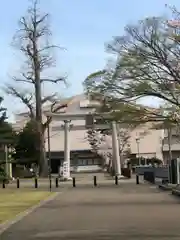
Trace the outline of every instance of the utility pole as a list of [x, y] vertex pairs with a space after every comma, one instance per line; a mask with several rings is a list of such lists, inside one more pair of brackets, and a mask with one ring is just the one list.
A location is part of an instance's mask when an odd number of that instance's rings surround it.
[[140, 138], [137, 137], [136, 140], [137, 147], [138, 159], [138, 165], [141, 165], [140, 155], [140, 151], [139, 147], [140, 143]]
[[[47, 130], [47, 136], [48, 150], [48, 161], [49, 173], [49, 177], [51, 174], [51, 156], [50, 141], [50, 127], [48, 123]], [[49, 119], [49, 117], [47, 117], [47, 122]]]

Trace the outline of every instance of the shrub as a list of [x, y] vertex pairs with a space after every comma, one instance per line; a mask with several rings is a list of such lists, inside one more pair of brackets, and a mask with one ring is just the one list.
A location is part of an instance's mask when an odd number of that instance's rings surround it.
[[6, 182], [9, 182], [9, 178], [6, 173], [3, 167], [0, 166], [0, 182], [2, 182], [5, 178]]

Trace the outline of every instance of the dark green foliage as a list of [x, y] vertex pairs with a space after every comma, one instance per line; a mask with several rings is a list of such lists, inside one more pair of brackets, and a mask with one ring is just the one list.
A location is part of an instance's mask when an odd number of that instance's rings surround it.
[[32, 121], [28, 122], [22, 131], [17, 135], [17, 139], [15, 147], [16, 152], [13, 155], [17, 162], [21, 164], [29, 165], [32, 163], [37, 163], [38, 161], [38, 147], [37, 149], [38, 143], [38, 137], [37, 126], [35, 121]]
[[0, 145], [6, 145], [10, 146], [14, 145], [14, 144], [16, 140], [16, 134], [11, 125], [12, 124], [10, 124], [7, 122], [0, 122]]
[[11, 124], [5, 121], [7, 120], [6, 113], [6, 108], [5, 108], [1, 106], [2, 104], [3, 99], [4, 98], [0, 97], [0, 145], [5, 144], [10, 145], [8, 144], [13, 144], [13, 143], [15, 140], [15, 133], [12, 128]]
[[7, 117], [6, 116], [6, 108], [2, 107], [2, 103], [3, 99], [4, 98], [0, 97], [0, 165], [6, 164], [5, 163], [5, 154], [4, 147], [5, 145], [13, 147], [12, 146], [14, 145], [16, 137], [16, 133], [13, 130], [11, 124], [6, 121]]
[[4, 168], [0, 166], [0, 182], [4, 181], [3, 180], [4, 178], [5, 180], [7, 176], [6, 175]]

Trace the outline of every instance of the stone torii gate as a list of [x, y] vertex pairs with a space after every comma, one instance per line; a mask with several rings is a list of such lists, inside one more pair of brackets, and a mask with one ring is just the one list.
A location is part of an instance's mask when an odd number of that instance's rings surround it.
[[[67, 171], [66, 178], [70, 180], [71, 179], [70, 172], [70, 151], [69, 136], [69, 132], [71, 128], [71, 120], [85, 120], [85, 124], [80, 126], [78, 126], [78, 130], [82, 130], [91, 128], [96, 129], [107, 129], [111, 128], [111, 126], [107, 124], [97, 125], [94, 124], [94, 119], [96, 119], [101, 116], [96, 115], [98, 114], [88, 113], [69, 113], [71, 114], [65, 113], [59, 113], [47, 112], [45, 113], [46, 117], [50, 117], [55, 121], [64, 121], [64, 162], [67, 167]], [[121, 166], [119, 152], [119, 146], [117, 132], [117, 125], [115, 121], [113, 121], [112, 124], [112, 151], [114, 164], [115, 168], [115, 172], [116, 176], [121, 177]]]

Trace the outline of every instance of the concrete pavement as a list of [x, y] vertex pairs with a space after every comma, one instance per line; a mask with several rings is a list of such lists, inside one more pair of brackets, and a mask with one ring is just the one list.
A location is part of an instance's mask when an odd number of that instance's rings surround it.
[[21, 239], [32, 240], [57, 240], [61, 239], [72, 240], [90, 239], [97, 240], [106, 239], [111, 240], [128, 239], [126, 240], [136, 239], [157, 240], [161, 239], [166, 240], [180, 240], [180, 229], [179, 225], [180, 219], [180, 200], [174, 197], [167, 192], [160, 191], [154, 186], [142, 184], [138, 185], [128, 182], [115, 187], [91, 188], [79, 188], [63, 189], [56, 199], [51, 202], [46, 204], [10, 228], [0, 236], [0, 240], [17, 240]]

